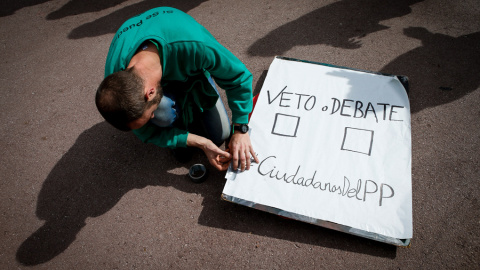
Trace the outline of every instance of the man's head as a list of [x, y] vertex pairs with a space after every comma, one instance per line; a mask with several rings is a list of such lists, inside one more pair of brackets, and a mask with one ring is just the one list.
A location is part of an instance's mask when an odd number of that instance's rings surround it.
[[136, 74], [133, 67], [124, 71], [120, 71], [107, 76], [102, 82], [97, 90], [96, 97], [96, 105], [99, 111], [105, 120], [120, 130], [127, 131], [139, 128], [145, 124], [149, 119], [153, 117], [153, 112], [158, 105], [162, 97], [162, 90], [159, 82], [156, 88], [147, 89], [141, 77]]

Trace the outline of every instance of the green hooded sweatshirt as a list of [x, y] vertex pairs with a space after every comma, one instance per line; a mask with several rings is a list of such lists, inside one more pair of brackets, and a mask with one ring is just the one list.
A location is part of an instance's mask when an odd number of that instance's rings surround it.
[[219, 86], [226, 91], [229, 107], [232, 112], [232, 122], [237, 123], [248, 123], [248, 115], [252, 109], [252, 76], [243, 63], [217, 41], [206, 29], [187, 14], [174, 8], [166, 7], [159, 7], [133, 17], [125, 22], [116, 33], [110, 46], [105, 67], [105, 77], [115, 72], [126, 69], [131, 59], [142, 43], [150, 41], [157, 45], [163, 72], [161, 84], [164, 89], [173, 89], [173, 91], [182, 91], [182, 98], [178, 101], [182, 110], [182, 128], [173, 127], [161, 128], [149, 122], [141, 128], [133, 131], [143, 142], [171, 148], [185, 147], [188, 134], [187, 127], [193, 120], [193, 111], [203, 111], [212, 108], [219, 97], [205, 77], [211, 75]]

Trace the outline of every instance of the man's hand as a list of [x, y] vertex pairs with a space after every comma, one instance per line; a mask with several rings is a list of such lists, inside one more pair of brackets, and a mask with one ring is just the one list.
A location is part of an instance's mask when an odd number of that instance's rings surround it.
[[189, 132], [187, 139], [187, 146], [191, 146], [199, 148], [203, 150], [209, 161], [211, 165], [217, 169], [217, 170], [224, 171], [228, 169], [229, 163], [231, 159], [231, 154], [218, 148], [212, 141], [206, 138], [190, 133]]
[[260, 163], [253, 149], [248, 133], [243, 133], [236, 131], [231, 138], [229, 145], [229, 151], [232, 155], [233, 169], [234, 171], [240, 168], [242, 171], [250, 169], [251, 159], [252, 156], [256, 163]]
[[224, 171], [228, 169], [231, 158], [231, 155], [227, 152], [224, 151], [217, 147], [214, 143], [209, 140], [210, 143], [206, 144], [202, 149], [206, 155], [211, 165], [215, 167], [217, 169], [221, 171]]

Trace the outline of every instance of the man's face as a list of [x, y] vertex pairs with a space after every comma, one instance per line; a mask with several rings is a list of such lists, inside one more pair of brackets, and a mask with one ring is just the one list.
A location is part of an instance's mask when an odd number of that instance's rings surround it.
[[[150, 119], [154, 118], [154, 112], [157, 108], [161, 100], [159, 92], [157, 91], [154, 99], [148, 102], [147, 107], [147, 109], [146, 109], [141, 117], [129, 123], [128, 122], [128, 127], [133, 130], [134, 129], [138, 129], [144, 126]], [[151, 105], [149, 107], [148, 103], [149, 104]]]
[[129, 128], [134, 129], [138, 129], [144, 126], [150, 119], [154, 118], [154, 112], [156, 109], [158, 105], [153, 104], [148, 108], [146, 109], [141, 117], [133, 121], [128, 124]]

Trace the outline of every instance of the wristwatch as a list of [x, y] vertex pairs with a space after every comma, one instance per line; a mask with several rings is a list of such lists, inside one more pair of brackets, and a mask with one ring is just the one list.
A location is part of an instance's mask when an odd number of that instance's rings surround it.
[[241, 124], [237, 125], [234, 125], [234, 130], [240, 131], [240, 132], [244, 134], [248, 132], [249, 128], [250, 127], [246, 124]]

